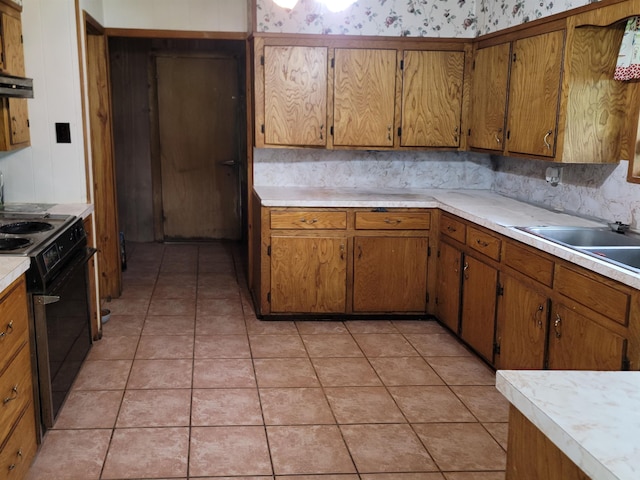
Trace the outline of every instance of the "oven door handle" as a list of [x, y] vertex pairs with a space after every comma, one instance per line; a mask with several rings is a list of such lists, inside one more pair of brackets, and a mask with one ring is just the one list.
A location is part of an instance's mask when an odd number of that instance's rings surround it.
[[41, 305], [46, 305], [58, 302], [60, 301], [60, 296], [54, 295], [34, 295], [33, 298], [35, 302]]

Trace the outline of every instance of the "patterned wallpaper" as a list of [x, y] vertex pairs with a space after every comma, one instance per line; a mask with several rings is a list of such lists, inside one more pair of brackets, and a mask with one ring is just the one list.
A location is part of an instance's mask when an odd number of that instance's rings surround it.
[[591, 3], [598, 0], [492, 0], [360, 0], [343, 12], [333, 13], [314, 0], [300, 0], [292, 10], [286, 10], [274, 4], [272, 0], [256, 0], [257, 32], [316, 34], [325, 34], [426, 37], [455, 37], [470, 38]]

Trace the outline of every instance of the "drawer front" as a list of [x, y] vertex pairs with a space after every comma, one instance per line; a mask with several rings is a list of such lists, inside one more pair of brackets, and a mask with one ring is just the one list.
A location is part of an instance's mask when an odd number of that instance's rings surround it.
[[465, 243], [466, 233], [466, 228], [465, 224], [453, 218], [442, 215], [440, 222], [440, 232], [445, 235], [461, 243]]
[[346, 229], [347, 221], [347, 214], [343, 211], [330, 212], [326, 211], [271, 211], [271, 229]]
[[501, 239], [482, 231], [468, 226], [467, 233], [467, 245], [471, 248], [499, 262], [500, 258]]
[[11, 480], [17, 480], [25, 478], [32, 460], [35, 455], [37, 449], [37, 445], [35, 425], [35, 418], [32, 403], [23, 412], [18, 424], [0, 453], [0, 478]]
[[28, 326], [25, 284], [22, 278], [16, 286], [3, 300], [0, 304], [0, 372], [2, 372], [8, 363], [18, 350], [28, 339]]
[[523, 274], [551, 288], [553, 281], [554, 262], [548, 259], [538, 255], [518, 245], [508, 242], [505, 244], [504, 263]]
[[25, 345], [0, 377], [0, 443], [6, 438], [18, 415], [32, 399], [32, 390], [30, 358], [28, 345]]
[[594, 311], [603, 315], [623, 325], [627, 325], [628, 315], [630, 307], [631, 297], [630, 292], [625, 292], [607, 284], [581, 274], [559, 264], [556, 268], [555, 289], [563, 295], [570, 298]]
[[388, 212], [356, 212], [355, 228], [364, 230], [368, 229], [383, 230], [427, 230], [430, 228], [431, 214], [428, 212], [417, 212], [413, 213], [405, 212], [397, 212], [390, 211]]

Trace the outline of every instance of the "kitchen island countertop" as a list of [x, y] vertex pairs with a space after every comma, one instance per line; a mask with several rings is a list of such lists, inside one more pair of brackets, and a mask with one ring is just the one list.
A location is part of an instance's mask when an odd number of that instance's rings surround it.
[[263, 205], [269, 207], [288, 207], [385, 208], [438, 208], [485, 227], [498, 233], [556, 256], [640, 290], [640, 274], [566, 247], [513, 227], [561, 226], [608, 227], [605, 223], [529, 204], [485, 190], [413, 189], [386, 189], [380, 190], [368, 189], [254, 186], [254, 190]]
[[514, 371], [504, 370], [496, 373], [496, 387], [512, 404], [590, 478], [601, 480], [635, 480], [640, 478], [640, 394], [640, 372], [552, 371]]

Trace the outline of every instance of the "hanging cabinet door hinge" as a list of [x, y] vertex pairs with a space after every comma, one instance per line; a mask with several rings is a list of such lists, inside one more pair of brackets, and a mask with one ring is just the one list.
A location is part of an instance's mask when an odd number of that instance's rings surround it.
[[400, 70], [404, 70], [404, 60], [401, 60], [400, 63]]
[[475, 70], [476, 66], [476, 60], [473, 60], [472, 66], [472, 70]]
[[426, 294], [426, 303], [428, 304], [430, 301], [430, 296], [428, 292]]
[[331, 68], [335, 68], [335, 58], [331, 58]]
[[398, 129], [398, 137], [401, 137], [402, 135], [402, 129], [400, 126]]
[[513, 53], [512, 60], [514, 62], [516, 62], [516, 53]]
[[260, 58], [260, 65], [263, 66], [265, 65], [265, 58], [263, 54]]
[[431, 255], [431, 248], [429, 245], [427, 248], [427, 256], [430, 257]]
[[496, 295], [499, 296], [503, 296], [504, 294], [504, 287], [498, 282], [496, 286]]
[[501, 347], [500, 349], [500, 344], [496, 342], [493, 347], [493, 353], [499, 355], [500, 353]]
[[630, 369], [630, 360], [625, 356], [623, 359], [622, 364], [622, 368], [620, 368], [624, 371], [629, 371]]
[[267, 302], [270, 303], [271, 303], [271, 292], [268, 292], [267, 295]]
[[267, 255], [270, 256], [271, 256], [271, 248], [270, 244], [267, 248]]
[[334, 136], [334, 126], [331, 126], [330, 129], [330, 135], [333, 136]]
[[261, 133], [264, 134], [265, 132], [265, 125], [263, 124], [261, 124]]

